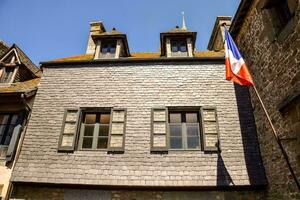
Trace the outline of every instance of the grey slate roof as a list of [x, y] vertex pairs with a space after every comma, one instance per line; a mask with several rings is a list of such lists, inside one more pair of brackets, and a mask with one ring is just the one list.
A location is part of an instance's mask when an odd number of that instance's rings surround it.
[[[36, 96], [34, 107], [22, 147], [21, 153], [12, 176], [12, 182], [33, 183], [72, 184], [106, 186], [132, 186], [149, 188], [154, 186], [159, 187], [233, 187], [240, 186], [253, 187], [266, 185], [266, 179], [260, 155], [252, 109], [247, 87], [237, 86], [224, 79], [224, 65], [199, 61], [198, 63], [136, 63], [122, 64], [92, 63], [74, 67], [70, 65], [61, 65], [51, 69], [45, 66], [39, 89]], [[218, 113], [221, 146], [222, 150], [221, 154], [199, 151], [171, 151], [167, 154], [150, 154], [150, 124], [151, 108], [161, 106], [216, 106]], [[57, 151], [59, 137], [65, 107], [112, 107], [127, 108], [127, 122], [124, 154], [109, 154], [105, 151], [76, 151], [72, 153], [61, 153]]]

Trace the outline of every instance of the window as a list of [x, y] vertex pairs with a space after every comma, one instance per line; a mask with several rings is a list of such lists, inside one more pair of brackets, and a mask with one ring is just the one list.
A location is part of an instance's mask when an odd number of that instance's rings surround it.
[[8, 146], [12, 137], [13, 131], [18, 122], [18, 115], [16, 114], [0, 114], [0, 145], [3, 145]]
[[126, 109], [108, 108], [83, 108], [79, 109], [67, 109], [65, 113], [61, 134], [59, 142], [59, 151], [75, 151], [75, 144], [78, 144], [77, 149], [80, 150], [98, 150], [116, 151], [124, 152], [125, 125], [126, 117]]
[[219, 132], [217, 115], [216, 108], [210, 107], [164, 107], [160, 108], [152, 108], [151, 127], [151, 152], [166, 152], [169, 150], [193, 150], [216, 151], [220, 151], [219, 136]]
[[109, 130], [110, 120], [110, 113], [104, 112], [98, 112], [94, 113], [86, 112], [87, 113], [83, 113], [83, 119], [82, 117], [80, 136], [79, 148], [82, 149], [107, 149], [108, 143]]
[[4, 67], [0, 69], [0, 83], [7, 83], [11, 82], [11, 78], [12, 79], [15, 68], [13, 67]]
[[169, 112], [169, 139], [170, 149], [200, 149], [200, 138], [199, 117], [199, 112], [193, 112], [189, 111], [185, 112], [184, 111], [182, 112]]
[[109, 40], [105, 41], [105, 40], [101, 42], [101, 57], [109, 57], [107, 58], [113, 57], [115, 56], [116, 50], [117, 42], [113, 40]]
[[173, 53], [180, 52], [187, 52], [187, 47], [186, 40], [180, 39], [180, 40], [178, 39], [176, 40], [171, 40], [171, 50]]

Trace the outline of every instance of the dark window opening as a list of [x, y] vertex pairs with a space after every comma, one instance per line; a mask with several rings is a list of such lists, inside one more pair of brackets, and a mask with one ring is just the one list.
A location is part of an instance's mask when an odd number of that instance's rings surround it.
[[171, 40], [171, 51], [175, 53], [176, 52], [187, 52], [187, 47], [186, 40]]
[[104, 54], [115, 54], [116, 50], [116, 41], [103, 41], [101, 45], [101, 53]]
[[17, 124], [18, 120], [18, 115], [16, 114], [0, 114], [0, 145], [9, 145], [10, 143], [13, 132], [14, 129]]
[[14, 67], [5, 67], [1, 69], [0, 70], [0, 82], [3, 83], [9, 83], [11, 81], [13, 74], [13, 73], [15, 69]]

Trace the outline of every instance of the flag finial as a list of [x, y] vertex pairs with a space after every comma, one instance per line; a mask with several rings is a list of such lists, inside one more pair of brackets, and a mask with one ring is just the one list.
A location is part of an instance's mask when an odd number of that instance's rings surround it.
[[184, 30], [188, 30], [187, 29], [185, 21], [184, 11], [181, 12], [182, 16], [182, 28], [180, 29]]

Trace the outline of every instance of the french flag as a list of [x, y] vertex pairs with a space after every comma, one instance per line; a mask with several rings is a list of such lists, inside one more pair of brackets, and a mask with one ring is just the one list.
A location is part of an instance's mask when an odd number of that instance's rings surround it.
[[231, 80], [236, 83], [242, 85], [254, 85], [251, 75], [236, 45], [233, 40], [225, 26], [225, 55], [226, 75], [226, 80]]

